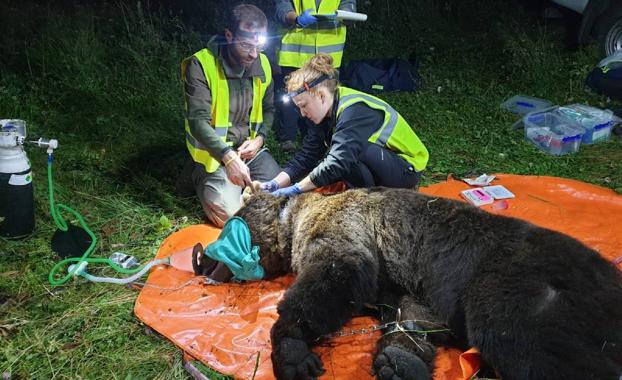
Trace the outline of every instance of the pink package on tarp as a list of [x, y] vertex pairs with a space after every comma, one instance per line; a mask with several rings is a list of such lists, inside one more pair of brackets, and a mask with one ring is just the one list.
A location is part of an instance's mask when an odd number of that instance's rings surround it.
[[494, 198], [491, 196], [481, 188], [476, 188], [474, 189], [469, 189], [461, 191], [461, 195], [468, 201], [476, 206], [486, 205], [494, 202]]
[[478, 206], [490, 204], [497, 200], [513, 198], [516, 196], [502, 185], [495, 185], [493, 186], [489, 186], [478, 188], [473, 189], [469, 189], [461, 191], [461, 196], [476, 206]]

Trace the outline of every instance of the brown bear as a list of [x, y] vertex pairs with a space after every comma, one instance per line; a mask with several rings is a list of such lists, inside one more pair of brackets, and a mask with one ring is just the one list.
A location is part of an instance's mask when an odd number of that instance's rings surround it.
[[237, 215], [245, 220], [250, 228], [252, 244], [260, 247], [260, 261], [268, 279], [292, 271], [298, 276], [278, 305], [279, 317], [271, 330], [272, 360], [277, 379], [312, 379], [324, 373], [320, 360], [310, 349], [325, 337], [337, 331], [352, 317], [367, 310], [376, 310], [381, 322], [404, 321], [392, 325], [379, 341], [373, 371], [379, 379], [431, 379], [436, 345], [475, 346], [485, 360], [503, 380], [539, 380], [580, 379], [619, 380], [622, 373], [622, 276], [618, 269], [593, 250], [571, 237], [518, 219], [491, 214], [462, 202], [424, 195], [407, 189], [372, 188], [352, 190], [329, 196], [312, 193], [290, 198], [261, 194], [251, 197]]

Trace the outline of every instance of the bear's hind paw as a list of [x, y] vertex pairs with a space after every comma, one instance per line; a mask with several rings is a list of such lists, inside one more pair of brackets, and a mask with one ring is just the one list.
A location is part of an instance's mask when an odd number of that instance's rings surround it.
[[431, 379], [429, 370], [425, 363], [419, 357], [396, 346], [386, 346], [376, 357], [373, 364], [376, 377], [381, 380], [427, 380]]
[[279, 346], [278, 354], [273, 353], [273, 364], [275, 368], [275, 372], [279, 380], [305, 380], [314, 379], [322, 375], [325, 371], [323, 368], [320, 358], [308, 348], [307, 344], [303, 340], [292, 338], [283, 338]]

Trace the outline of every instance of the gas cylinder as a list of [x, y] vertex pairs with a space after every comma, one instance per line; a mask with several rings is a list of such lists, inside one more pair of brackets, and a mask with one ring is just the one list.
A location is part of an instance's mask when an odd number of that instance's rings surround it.
[[35, 224], [34, 211], [34, 201], [31, 166], [23, 146], [26, 135], [26, 124], [24, 120], [10, 119], [2, 119], [0, 123], [0, 237], [11, 239], [17, 239], [29, 236], [34, 229]]

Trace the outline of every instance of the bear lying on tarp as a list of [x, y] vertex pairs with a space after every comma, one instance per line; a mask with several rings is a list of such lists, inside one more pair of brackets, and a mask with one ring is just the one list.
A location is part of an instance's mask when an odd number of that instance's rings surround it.
[[405, 189], [372, 188], [348, 191], [329, 196], [312, 193], [290, 198], [261, 194], [251, 197], [237, 215], [245, 220], [250, 228], [252, 244], [260, 247], [260, 261], [268, 279], [292, 271], [298, 275], [278, 306], [279, 317], [271, 331], [272, 359], [275, 376], [280, 379], [311, 379], [323, 374], [320, 359], [309, 349], [324, 337], [339, 330], [353, 315], [362, 313], [367, 305], [378, 305], [381, 322], [406, 321], [391, 328], [409, 330], [409, 334], [392, 331], [381, 338], [373, 365], [376, 376], [381, 379], [430, 379], [436, 345], [472, 346], [480, 350], [482, 358], [505, 380], [589, 379], [618, 380], [622, 372], [622, 274], [596, 252], [569, 236], [516, 219], [490, 214], [462, 202], [428, 196]]

